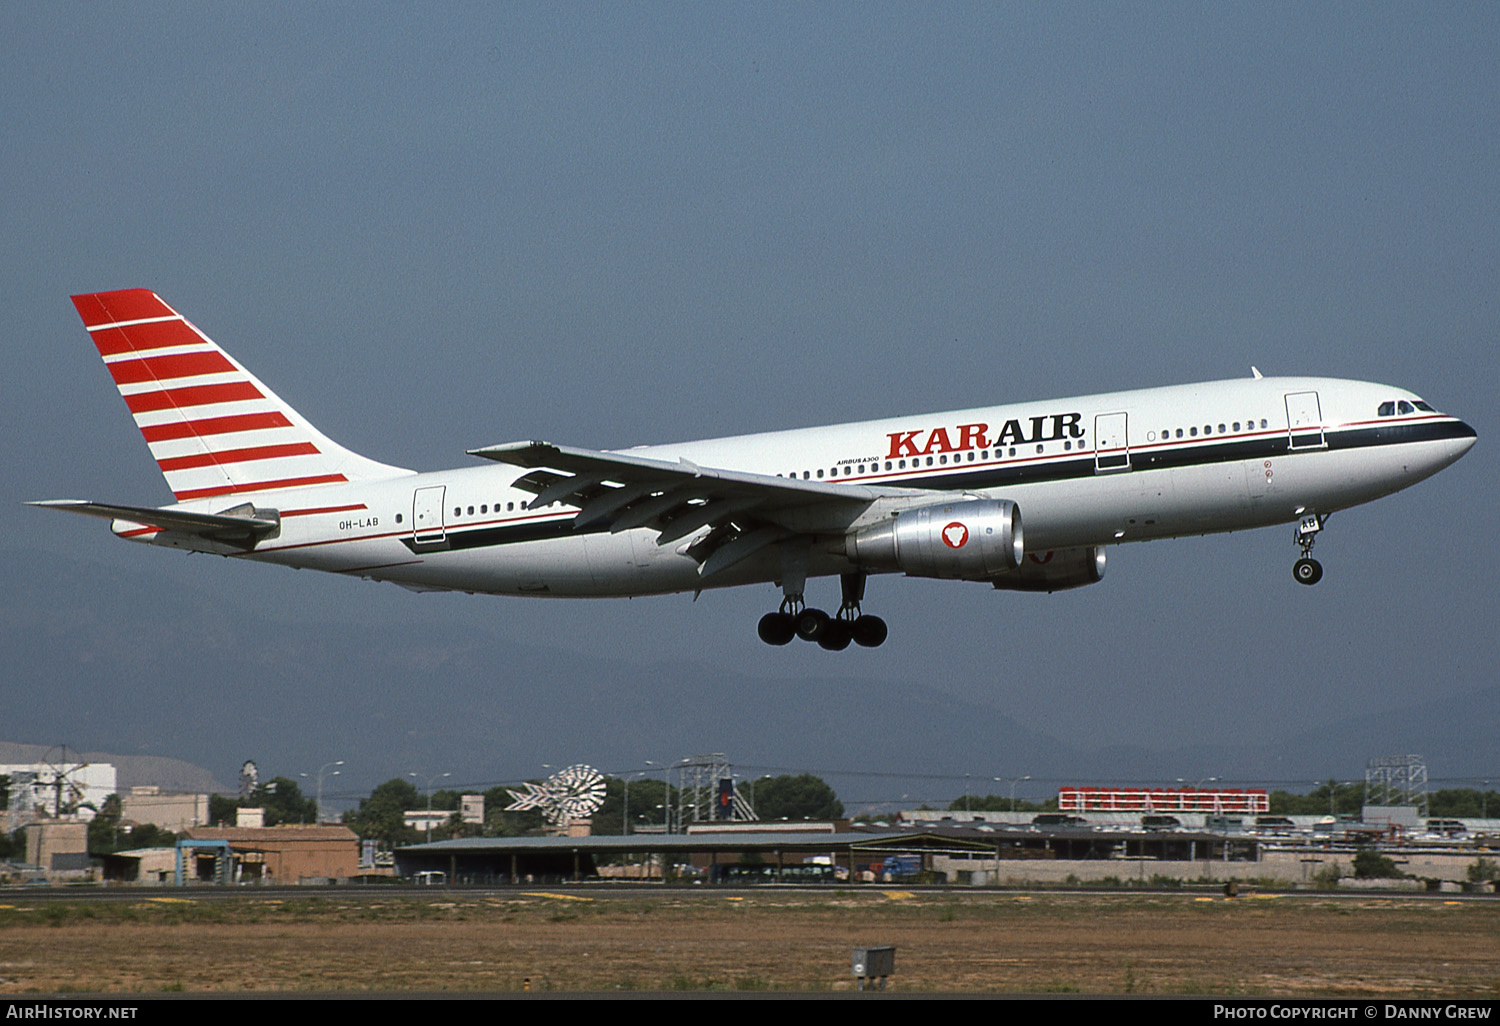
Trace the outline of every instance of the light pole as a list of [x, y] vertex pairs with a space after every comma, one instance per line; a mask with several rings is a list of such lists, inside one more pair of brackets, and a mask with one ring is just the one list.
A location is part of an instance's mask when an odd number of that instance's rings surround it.
[[1016, 800], [1015, 797], [1016, 785], [1022, 781], [1027, 781], [1031, 779], [1031, 775], [1026, 775], [1018, 778], [1014, 778], [1010, 781], [1011, 785], [1010, 800], [1011, 812], [1014, 813]]
[[[426, 781], [425, 789], [427, 798], [426, 809], [428, 814], [425, 818], [426, 841], [430, 842], [431, 827], [432, 797], [431, 789], [432, 783], [439, 779], [452, 776], [451, 771], [434, 775]], [[418, 779], [418, 773], [409, 771], [408, 776]]]
[[626, 835], [630, 833], [629, 807], [628, 803], [629, 787], [632, 777], [642, 777], [646, 774], [642, 771], [623, 776], [623, 790], [622, 833]]
[[[322, 801], [324, 772], [331, 767], [344, 765], [344, 759], [325, 764], [318, 770], [316, 778], [317, 783], [316, 814], [317, 823], [321, 824], [324, 820], [322, 809]], [[307, 779], [310, 775], [303, 773], [299, 777]], [[339, 775], [341, 771], [336, 770], [332, 775]]]

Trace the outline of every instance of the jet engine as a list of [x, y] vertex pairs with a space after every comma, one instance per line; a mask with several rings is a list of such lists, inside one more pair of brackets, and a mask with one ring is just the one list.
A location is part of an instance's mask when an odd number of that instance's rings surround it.
[[853, 563], [876, 570], [898, 570], [915, 577], [984, 581], [1001, 574], [1018, 570], [1023, 560], [1023, 537], [1019, 507], [1011, 500], [969, 500], [925, 506], [899, 512], [877, 525], [853, 533], [845, 538], [845, 554]]
[[1085, 547], [1042, 553], [1028, 554], [1014, 571], [996, 577], [991, 581], [996, 589], [1032, 592], [1054, 592], [1096, 583], [1104, 576], [1106, 560], [1105, 551], [1102, 547]]

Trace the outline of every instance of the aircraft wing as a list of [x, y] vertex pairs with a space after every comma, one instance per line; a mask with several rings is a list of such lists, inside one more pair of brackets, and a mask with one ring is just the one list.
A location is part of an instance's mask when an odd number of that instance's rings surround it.
[[279, 517], [270, 511], [257, 510], [247, 504], [229, 512], [214, 514], [195, 513], [185, 511], [100, 503], [83, 500], [46, 500], [26, 502], [31, 506], [65, 511], [112, 520], [120, 520], [251, 548], [258, 539], [278, 533], [280, 525]]
[[707, 528], [712, 528], [687, 551], [700, 561], [700, 574], [706, 576], [726, 568], [766, 546], [799, 534], [842, 529], [877, 500], [932, 495], [918, 490], [829, 483], [699, 466], [683, 458], [675, 462], [621, 453], [561, 446], [539, 440], [502, 444], [471, 450], [469, 454], [529, 469], [513, 485], [537, 496], [527, 506], [534, 509], [559, 501], [579, 507], [575, 530], [607, 522], [612, 533], [645, 526], [659, 531], [658, 545], [667, 545]]

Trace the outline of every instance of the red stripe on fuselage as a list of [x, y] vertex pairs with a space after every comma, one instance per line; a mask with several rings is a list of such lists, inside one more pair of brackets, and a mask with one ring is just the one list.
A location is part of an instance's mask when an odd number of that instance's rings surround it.
[[165, 472], [231, 463], [245, 462], [282, 457], [319, 454], [319, 450], [311, 442], [302, 442], [204, 453], [158, 460], [159, 468]]
[[352, 511], [364, 510], [368, 508], [364, 502], [346, 505], [281, 511], [280, 515], [283, 519], [291, 517], [310, 515], [327, 514]]

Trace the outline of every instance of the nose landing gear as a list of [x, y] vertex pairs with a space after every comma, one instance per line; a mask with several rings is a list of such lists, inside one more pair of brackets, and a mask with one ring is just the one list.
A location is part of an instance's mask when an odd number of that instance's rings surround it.
[[1317, 584], [1323, 577], [1322, 565], [1310, 555], [1318, 532], [1321, 531], [1328, 518], [1326, 514], [1308, 514], [1300, 520], [1296, 530], [1295, 539], [1301, 551], [1301, 557], [1295, 561], [1293, 568], [1293, 576], [1298, 583], [1309, 586]]

